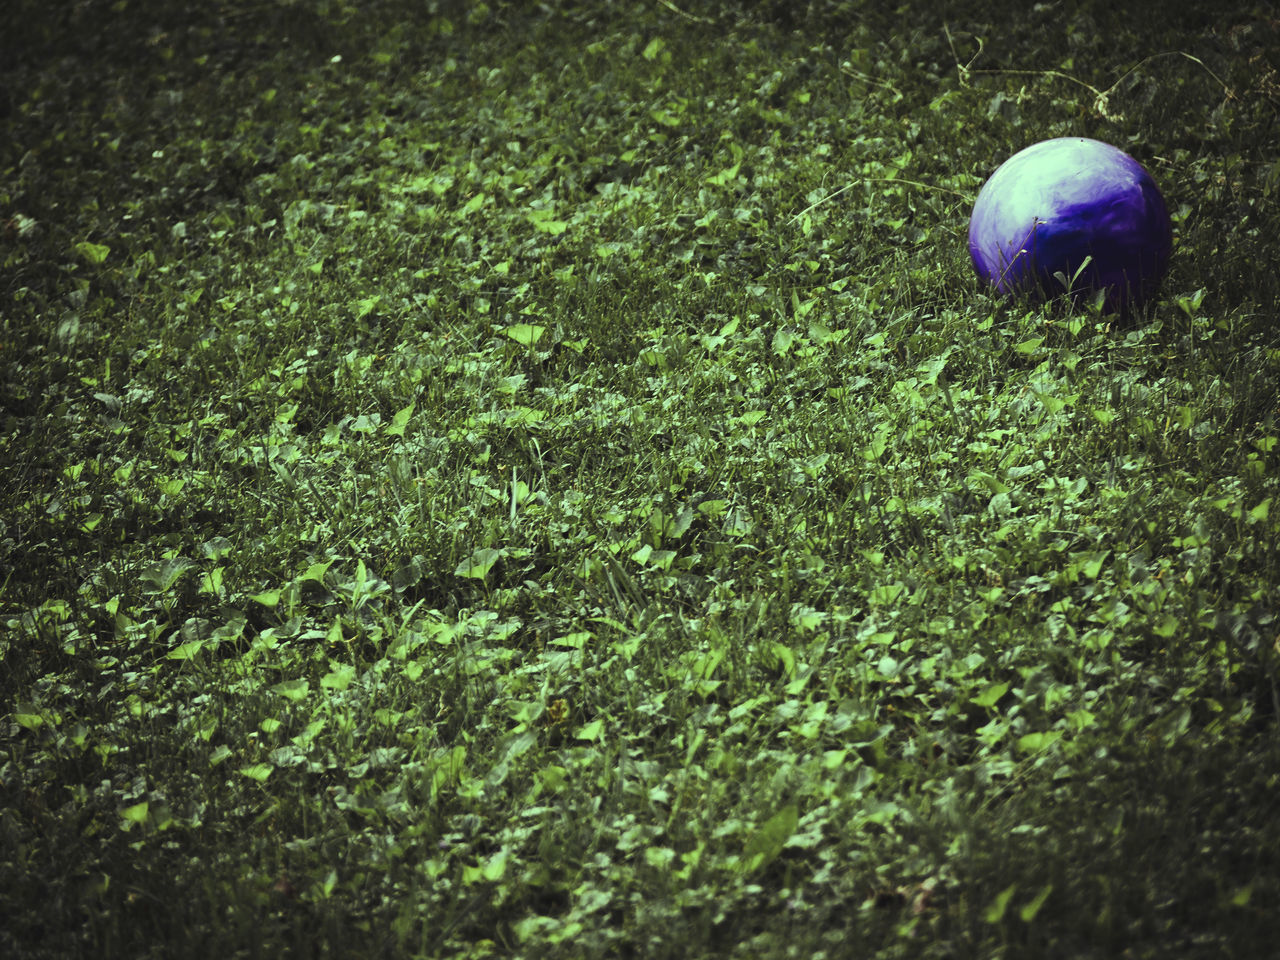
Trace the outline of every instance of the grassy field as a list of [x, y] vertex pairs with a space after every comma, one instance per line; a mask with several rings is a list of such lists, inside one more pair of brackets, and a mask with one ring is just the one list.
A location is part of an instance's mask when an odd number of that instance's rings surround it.
[[[610, 0], [547, 3], [308, 0], [19, 2], [0, 42], [0, 947], [5, 957], [1263, 958], [1280, 938], [1280, 317], [1280, 14], [1267, 2], [1127, 14], [1122, 3], [1000, 4]], [[965, 234], [976, 191], [1001, 161], [1032, 141], [1086, 135], [1123, 147], [1151, 170], [1174, 214], [1175, 256], [1158, 300], [1124, 323], [1090, 301], [1033, 305], [994, 298], [972, 275]]]

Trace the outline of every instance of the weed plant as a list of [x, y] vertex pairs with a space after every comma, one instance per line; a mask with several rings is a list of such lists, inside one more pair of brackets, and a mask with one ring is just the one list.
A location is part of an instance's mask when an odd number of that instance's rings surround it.
[[[501, 2], [298, 0], [13, 2], [0, 44], [0, 659], [0, 952], [9, 957], [250, 957], [1255, 958], [1270, 955], [1279, 934], [1280, 659], [1280, 246], [1280, 23], [1271, 4], [1240, 2], [1129, 14], [1120, 3], [905, 3]], [[1151, 169], [1175, 216], [1175, 258], [1160, 297], [1126, 323], [1090, 303], [1001, 301], [972, 277], [964, 237], [976, 190], [1003, 159], [1032, 142], [1066, 134], [1116, 143]]]

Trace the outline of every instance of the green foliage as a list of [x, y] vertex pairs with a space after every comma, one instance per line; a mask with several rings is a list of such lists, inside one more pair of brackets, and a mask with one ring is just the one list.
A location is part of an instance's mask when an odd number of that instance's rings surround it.
[[[1266, 955], [1275, 939], [1280, 623], [1280, 348], [1276, 259], [1277, 27], [1247, 5], [1140, 21], [1117, 4], [1039, 5], [1006, 22], [979, 4], [683, 3], [226, 2], [182, 11], [156, 0], [22, 7], [0, 44], [0, 464], [0, 952], [7, 956], [176, 955], [1015, 957]], [[975, 191], [1002, 159], [1031, 141], [1069, 133], [1117, 142], [1149, 166], [1175, 211], [1176, 257], [1161, 300], [1126, 325], [1095, 304], [1030, 306], [996, 300], [972, 278], [963, 238]]]

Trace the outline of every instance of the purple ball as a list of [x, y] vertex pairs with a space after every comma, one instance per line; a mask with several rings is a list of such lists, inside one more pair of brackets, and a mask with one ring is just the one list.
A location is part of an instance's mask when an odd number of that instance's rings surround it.
[[1137, 161], [1116, 147], [1091, 139], [1072, 137], [1040, 141], [1007, 159], [981, 188], [969, 225], [969, 250], [977, 273], [1004, 294], [1024, 293], [1037, 302], [1068, 291], [1055, 275], [1060, 273], [1070, 282], [1075, 277], [1072, 296], [1105, 288], [1107, 309], [1122, 313], [1139, 306], [1154, 293], [1167, 268], [1172, 248], [1171, 224], [1165, 201], [1150, 175]]

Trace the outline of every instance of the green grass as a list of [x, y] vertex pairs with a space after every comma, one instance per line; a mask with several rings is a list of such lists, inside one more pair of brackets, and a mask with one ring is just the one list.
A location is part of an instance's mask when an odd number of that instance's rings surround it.
[[[0, 47], [0, 952], [21, 957], [1264, 957], [1278, 937], [1280, 622], [1279, 81], [1275, 9], [1248, 3], [1153, 23], [1110, 4], [1044, 5], [1006, 20], [987, 3], [679, 3], [236, 2], [196, 5], [27, 2]], [[1150, 168], [1175, 214], [1175, 257], [1160, 298], [1127, 323], [1086, 303], [1022, 304], [995, 299], [971, 274], [964, 237], [975, 192], [999, 162], [1031, 141], [1087, 135], [1120, 145]]]

